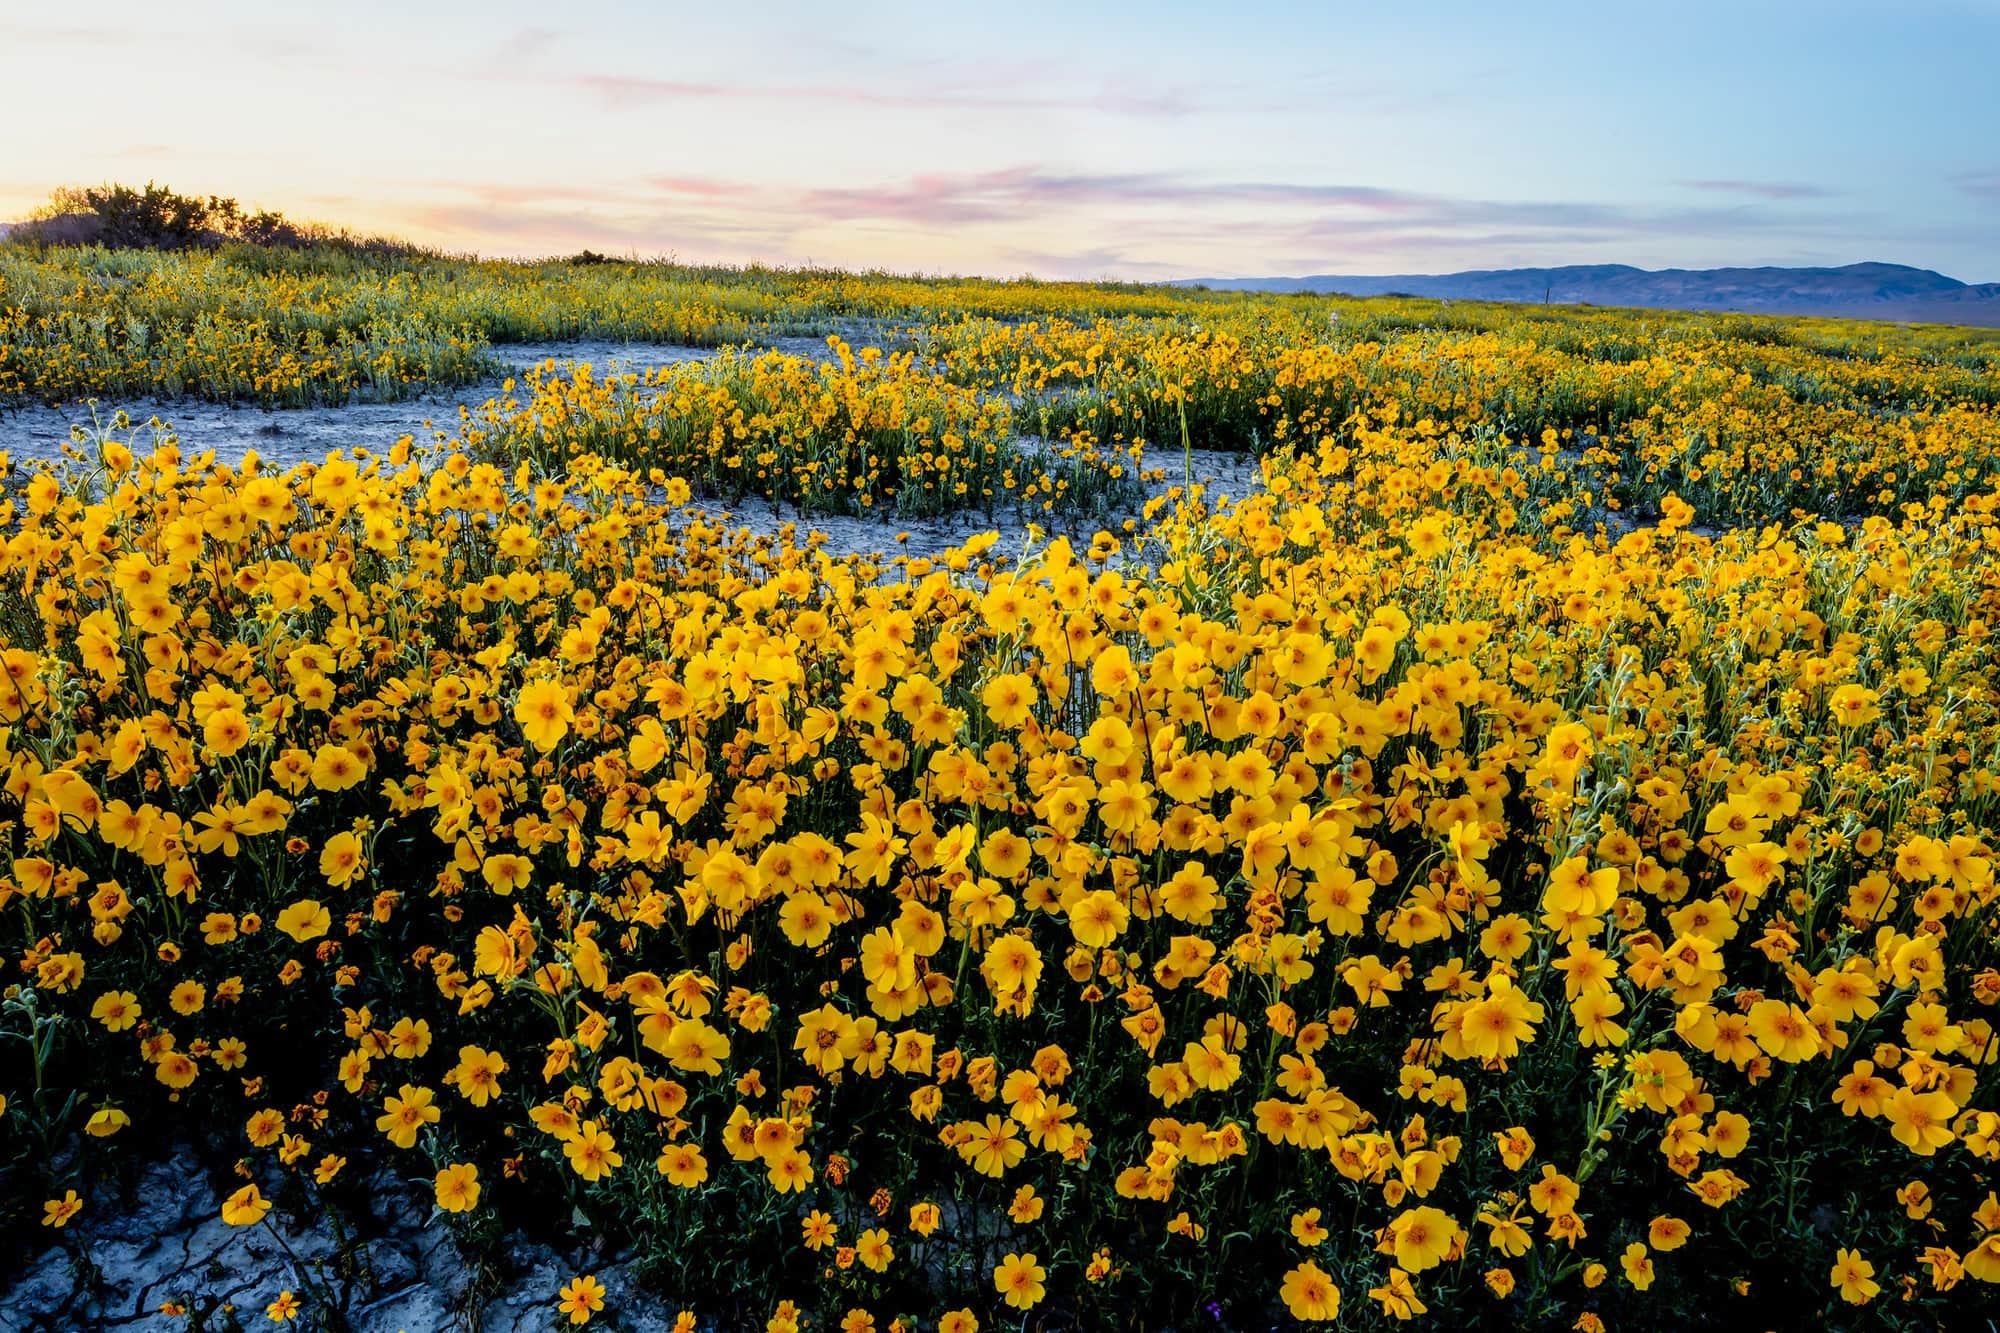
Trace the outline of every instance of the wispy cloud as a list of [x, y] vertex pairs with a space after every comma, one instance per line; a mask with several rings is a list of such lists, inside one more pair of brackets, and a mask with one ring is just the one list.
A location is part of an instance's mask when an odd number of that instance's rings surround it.
[[932, 228], [1056, 217], [1068, 212], [1108, 218], [1176, 221], [1193, 230], [1212, 235], [1220, 212], [1238, 216], [1235, 225], [1274, 226], [1290, 231], [1332, 228], [1348, 234], [1362, 228], [1404, 235], [1507, 227], [1519, 235], [1589, 236], [1695, 227], [1739, 232], [1798, 227], [1798, 218], [1779, 220], [1738, 208], [1654, 209], [1579, 201], [1519, 201], [1453, 197], [1360, 184], [1205, 180], [1175, 173], [1088, 174], [1022, 167], [982, 173], [933, 173], [881, 184], [800, 189], [755, 186], [736, 181], [681, 177], [654, 183], [679, 195], [754, 203], [817, 221], [890, 221]]
[[562, 39], [563, 35], [559, 29], [540, 26], [528, 26], [509, 34], [495, 49], [494, 64], [502, 68], [517, 61], [531, 61], [548, 55]]
[[918, 266], [922, 255], [949, 249], [967, 254], [974, 271], [1072, 276], [1162, 277], [1239, 272], [1366, 272], [1428, 264], [1446, 268], [1641, 258], [1662, 248], [1784, 244], [1836, 234], [1857, 219], [1834, 210], [1765, 210], [1732, 202], [1711, 207], [1638, 207], [1589, 201], [1492, 199], [1447, 196], [1360, 183], [1213, 180], [1174, 172], [1090, 173], [1027, 165], [985, 172], [928, 173], [864, 184], [788, 186], [697, 174], [657, 175], [610, 187], [464, 184], [455, 190], [465, 201], [410, 213], [407, 225], [513, 251], [549, 253], [579, 245], [654, 253], [673, 248], [703, 256], [790, 260], [836, 253], [840, 262]]
[[1733, 179], [1707, 179], [1680, 182], [1684, 187], [1700, 191], [1727, 194], [1773, 201], [1827, 198], [1831, 192], [1821, 187], [1802, 183], [1752, 181]]
[[657, 176], [649, 178], [649, 184], [664, 193], [710, 200], [738, 200], [754, 198], [759, 194], [759, 187], [737, 182], [698, 177]]
[[985, 80], [912, 86], [892, 85], [745, 83], [601, 73], [556, 76], [553, 82], [593, 95], [613, 109], [628, 110], [643, 106], [701, 101], [792, 104], [906, 111], [1091, 112], [1147, 117], [1172, 118], [1250, 110], [1265, 111], [1279, 109], [1266, 104], [1253, 105], [1179, 87], [1149, 87], [1125, 81], [1105, 81], [1088, 90], [1042, 91]]
[[834, 219], [877, 218], [934, 226], [1035, 217], [1065, 210], [1210, 210], [1221, 208], [1347, 209], [1386, 216], [1407, 216], [1434, 208], [1436, 202], [1420, 194], [1360, 185], [1205, 181], [1173, 173], [1092, 174], [1055, 172], [1030, 166], [980, 173], [919, 175], [900, 182], [779, 192], [786, 203], [811, 215]]
[[1962, 173], [1953, 177], [1952, 182], [1960, 191], [1977, 199], [2000, 202], [2000, 169], [1989, 172]]

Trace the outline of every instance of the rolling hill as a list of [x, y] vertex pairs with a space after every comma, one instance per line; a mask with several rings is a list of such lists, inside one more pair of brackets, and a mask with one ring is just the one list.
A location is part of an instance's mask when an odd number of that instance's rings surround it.
[[1821, 315], [2000, 327], [2000, 283], [1968, 284], [1930, 270], [1885, 263], [1860, 263], [1832, 268], [1782, 267], [1647, 270], [1626, 265], [1594, 265], [1467, 271], [1447, 274], [1339, 275], [1189, 280], [1181, 284], [1220, 290], [1333, 293], [1360, 296], [1396, 294], [1419, 297], [1508, 302], [1582, 304], [1803, 315]]

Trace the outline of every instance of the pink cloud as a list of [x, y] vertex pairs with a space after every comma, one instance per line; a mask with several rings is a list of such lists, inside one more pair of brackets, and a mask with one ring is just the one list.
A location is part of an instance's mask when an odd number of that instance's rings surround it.
[[1583, 202], [1489, 200], [1434, 195], [1360, 184], [1209, 180], [1170, 172], [1081, 173], [1025, 165], [996, 171], [923, 174], [871, 183], [801, 188], [696, 174], [660, 175], [608, 187], [463, 184], [455, 188], [467, 202], [424, 207], [402, 215], [403, 226], [442, 235], [446, 243], [517, 254], [565, 253], [580, 247], [646, 255], [673, 251], [707, 260], [819, 261], [907, 269], [938, 261], [966, 271], [1005, 274], [1028, 269], [1047, 276], [1147, 278], [1252, 272], [1359, 272], [1629, 258], [1666, 244], [1767, 238], [1854, 221], [1834, 216], [1778, 221], [1763, 211], [1739, 207], [1648, 209]]
[[664, 193], [716, 200], [752, 198], [759, 193], [759, 187], [739, 183], [696, 177], [654, 176], [647, 182]]
[[[922, 174], [896, 183], [761, 192], [773, 202], [816, 217], [837, 220], [878, 219], [932, 226], [1004, 221], [1045, 215], [1056, 210], [1198, 210], [1247, 206], [1304, 209], [1349, 209], [1391, 218], [1422, 214], [1434, 205], [1422, 195], [1365, 186], [1200, 181], [1169, 173], [1075, 174], [1023, 167], [974, 174]], [[716, 197], [734, 197], [746, 187], [710, 182], [699, 189]], [[681, 192], [694, 192], [693, 182], [678, 181]]]
[[1681, 183], [1688, 188], [1708, 192], [1740, 195], [1774, 201], [1828, 197], [1829, 192], [1821, 187], [1797, 183], [1732, 180], [1692, 180]]

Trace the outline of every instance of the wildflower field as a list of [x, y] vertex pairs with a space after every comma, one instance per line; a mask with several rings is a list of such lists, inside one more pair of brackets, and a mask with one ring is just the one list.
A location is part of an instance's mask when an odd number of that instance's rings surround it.
[[[2000, 804], [2000, 336], [1856, 323], [619, 265], [528, 266], [417, 259], [317, 270], [298, 258], [0, 250], [0, 396], [21, 401], [140, 391], [295, 404], [471, 379], [493, 342], [590, 334], [736, 344], [776, 331], [834, 334], [826, 361], [746, 349], [641, 376], [535, 373], [433, 444], [381, 440], [281, 473], [138, 430], [82, 432], [67, 463], [13, 468], [0, 507], [0, 937], [8, 962], [0, 1051], [0, 1236], [14, 1265], [67, 1236], [96, 1185], [176, 1140], [203, 1144], [228, 1224], [345, 1207], [385, 1168], [435, 1199], [432, 1222], [475, 1250], [516, 1229], [631, 1248], [681, 1327], [868, 1330], [1389, 1328], [1986, 1327], [2000, 1303], [2000, 914], [1992, 831]], [[991, 512], [996, 532], [944, 553], [866, 559], [733, 528], [704, 506], [750, 495], [833, 513]], [[1091, 543], [1040, 537], [1032, 522], [1106, 503], [1163, 466], [1181, 485]], [[335, 1328], [337, 1275], [306, 1268], [245, 1318]], [[1173, 461], [1197, 448], [1256, 452], [1265, 484], [1224, 504]], [[618, 1322], [580, 1263], [549, 1326]], [[191, 1291], [160, 1326], [228, 1326]]]

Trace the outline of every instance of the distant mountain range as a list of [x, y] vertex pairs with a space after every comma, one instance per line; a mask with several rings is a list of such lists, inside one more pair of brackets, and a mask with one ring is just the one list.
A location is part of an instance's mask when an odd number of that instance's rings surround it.
[[1625, 265], [1592, 265], [1473, 271], [1434, 275], [1345, 275], [1187, 280], [1177, 284], [1221, 290], [1324, 293], [1363, 296], [1396, 294], [1428, 298], [1531, 303], [1555, 303], [1848, 317], [2000, 327], [2000, 283], [1968, 284], [1929, 270], [1886, 263], [1860, 263], [1834, 268], [1788, 267], [1647, 270]]

